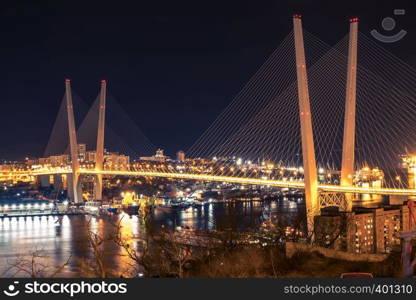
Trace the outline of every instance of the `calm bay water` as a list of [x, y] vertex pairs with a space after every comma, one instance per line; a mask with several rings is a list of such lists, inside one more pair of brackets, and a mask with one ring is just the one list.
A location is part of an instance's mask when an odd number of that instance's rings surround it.
[[[64, 264], [70, 257], [70, 261], [62, 276], [76, 276], [79, 272], [81, 265], [86, 262], [85, 258], [91, 254], [88, 245], [88, 228], [103, 237], [114, 229], [114, 224], [121, 220], [123, 232], [127, 236], [137, 236], [144, 233], [139, 216], [130, 216], [123, 213], [112, 217], [66, 216], [60, 218], [43, 216], [33, 218], [17, 217], [0, 219], [0, 273], [2, 277], [13, 276], [16, 271], [14, 264], [30, 259], [35, 251], [40, 257], [36, 260], [49, 266]], [[199, 207], [167, 211], [159, 209], [155, 210], [152, 216], [153, 225], [174, 228], [178, 226], [203, 230], [221, 230], [225, 228], [234, 228], [240, 230], [257, 230], [263, 221], [271, 219], [275, 222], [289, 222], [304, 212], [305, 208], [303, 199], [285, 199], [262, 201], [242, 201], [215, 203], [209, 203]], [[105, 264], [115, 270], [119, 270], [125, 267], [125, 259], [121, 255], [121, 249], [112, 242], [104, 242], [103, 246], [106, 252]], [[21, 272], [19, 276], [29, 276]]]
[[[69, 259], [71, 260], [61, 276], [78, 276], [81, 266], [86, 262], [85, 258], [91, 255], [90, 249], [88, 245], [88, 235], [89, 229], [101, 236], [107, 236], [114, 228], [114, 224], [121, 220], [123, 234], [127, 236], [138, 236], [145, 233], [138, 216], [130, 216], [123, 213], [118, 215], [101, 217], [79, 216], [49, 217], [45, 216], [31, 218], [17, 217], [0, 219], [0, 276], [5, 277], [13, 276], [17, 270], [12, 265], [30, 259], [35, 251], [40, 257], [36, 260], [49, 266], [64, 264]], [[302, 198], [292, 199], [285, 198], [265, 201], [240, 201], [213, 203], [208, 203], [202, 206], [193, 208], [169, 210], [156, 209], [152, 215], [153, 226], [163, 226], [171, 228], [181, 227], [203, 230], [222, 230], [228, 228], [247, 231], [256, 231], [264, 221], [269, 220], [286, 226], [298, 221], [305, 214], [305, 204]], [[115, 270], [123, 270], [126, 266], [126, 259], [121, 255], [123, 251], [112, 242], [104, 242], [103, 247], [105, 251], [105, 264]], [[28, 274], [20, 272], [18, 276], [28, 276]]]

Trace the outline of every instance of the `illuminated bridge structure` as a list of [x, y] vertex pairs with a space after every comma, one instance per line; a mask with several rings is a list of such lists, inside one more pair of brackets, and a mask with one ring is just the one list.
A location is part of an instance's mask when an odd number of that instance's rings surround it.
[[172, 178], [213, 182], [222, 182], [249, 185], [271, 186], [283, 188], [303, 189], [305, 193], [305, 198], [308, 220], [308, 227], [313, 225], [313, 217], [319, 213], [322, 207], [336, 205], [348, 212], [352, 209], [352, 194], [366, 194], [389, 195], [416, 197], [416, 190], [413, 185], [406, 188], [368, 187], [354, 185], [353, 181], [355, 156], [356, 126], [356, 98], [358, 23], [358, 18], [350, 19], [350, 27], [345, 92], [345, 108], [342, 145], [342, 159], [339, 185], [319, 183], [316, 158], [311, 106], [309, 96], [308, 76], [304, 45], [304, 37], [300, 15], [293, 15], [293, 28], [295, 50], [296, 84], [298, 107], [297, 115], [299, 126], [304, 179], [299, 181], [264, 178], [236, 175], [212, 174], [205, 172], [183, 172], [168, 170], [142, 169], [138, 170], [130, 167], [123, 170], [109, 170], [104, 167], [104, 140], [106, 105], [106, 81], [102, 81], [99, 95], [97, 145], [95, 160], [95, 166], [91, 168], [83, 168], [78, 161], [77, 134], [74, 119], [74, 109], [72, 99], [70, 80], [66, 78], [65, 85], [66, 89], [65, 98], [69, 137], [69, 148], [71, 165], [64, 168], [44, 168], [14, 171], [0, 171], [0, 180], [9, 180], [13, 178], [23, 178], [28, 179], [43, 175], [68, 174], [71, 179], [69, 194], [74, 203], [82, 200], [80, 184], [83, 175], [92, 175], [96, 178], [94, 198], [101, 201], [103, 176], [142, 176]]
[[[270, 179], [244, 177], [189, 173], [154, 171], [150, 170], [146, 171], [112, 170], [101, 170], [79, 168], [77, 174], [88, 175], [125, 176], [142, 177], [157, 177], [178, 179], [204, 181], [233, 183], [251, 185], [270, 186], [283, 188], [304, 189], [305, 185], [304, 181], [294, 181]], [[379, 188], [371, 188], [355, 186], [346, 187], [339, 185], [317, 184], [317, 189], [322, 192], [334, 192], [345, 193], [366, 194], [389, 195], [412, 196], [416, 196], [416, 189]], [[69, 166], [68, 168], [48, 168], [37, 170], [21, 171], [13, 172], [6, 178], [11, 178], [11, 176], [26, 176], [31, 177], [61, 174], [73, 174], [72, 170]]]

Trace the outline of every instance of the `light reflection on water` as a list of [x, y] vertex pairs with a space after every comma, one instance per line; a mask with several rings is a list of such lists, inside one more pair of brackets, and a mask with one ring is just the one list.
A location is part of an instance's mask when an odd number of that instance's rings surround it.
[[[37, 250], [45, 256], [49, 264], [56, 265], [63, 264], [71, 255], [71, 262], [63, 276], [76, 276], [79, 272], [80, 265], [91, 253], [88, 244], [88, 229], [100, 236], [108, 236], [114, 229], [114, 224], [121, 223], [123, 236], [130, 237], [136, 237], [145, 233], [138, 216], [130, 216], [123, 213], [117, 216], [107, 217], [73, 216], [55, 217], [17, 217], [0, 219], [0, 276], [10, 276], [10, 272], [6, 272], [10, 263], [16, 260], [18, 256], [29, 258], [31, 253]], [[205, 230], [221, 230], [227, 228], [234, 228], [240, 230], [256, 230], [262, 222], [269, 219], [290, 225], [291, 220], [304, 214], [305, 206], [303, 199], [292, 199], [284, 198], [279, 200], [264, 201], [211, 203], [198, 207], [191, 207], [181, 210], [163, 211], [156, 209], [152, 216], [154, 226], [165, 226], [173, 228], [179, 226]], [[122, 256], [122, 250], [112, 242], [106, 241], [102, 245], [105, 252], [105, 264], [113, 269], [118, 270], [126, 266], [126, 258]]]
[[303, 199], [293, 199], [284, 198], [284, 199], [268, 201], [244, 201], [213, 203], [209, 203], [200, 207], [195, 208], [191, 207], [183, 210], [178, 210], [166, 211], [156, 210], [154, 214], [153, 220], [155, 224], [174, 228], [178, 226], [193, 228], [203, 230], [222, 230], [226, 228], [234, 227], [240, 230], [252, 230], [258, 228], [262, 222], [273, 216], [283, 220], [291, 219], [304, 214], [305, 207]]

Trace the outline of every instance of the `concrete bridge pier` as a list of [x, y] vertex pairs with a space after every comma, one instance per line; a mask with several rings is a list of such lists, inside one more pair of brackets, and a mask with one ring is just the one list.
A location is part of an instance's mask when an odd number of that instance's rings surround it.
[[[356, 88], [357, 66], [357, 56], [358, 34], [358, 18], [352, 18], [350, 21], [349, 46], [346, 91], [345, 111], [344, 120], [343, 146], [342, 155], [341, 178], [341, 186], [345, 187], [349, 187], [353, 186], [354, 167], [355, 155], [356, 107]], [[348, 205], [347, 210], [352, 211], [353, 193], [346, 193], [345, 197]]]
[[[106, 80], [101, 80], [101, 86], [99, 99], [98, 126], [97, 138], [95, 167], [97, 171], [102, 171], [104, 162], [104, 147], [105, 125], [105, 118], [106, 96]], [[94, 198], [97, 200], [102, 200], [103, 176], [102, 174], [96, 174], [95, 178], [94, 187]]]
[[297, 82], [298, 92], [299, 110], [301, 137], [301, 141], [304, 173], [305, 195], [308, 233], [313, 233], [314, 229], [314, 216], [319, 214], [319, 200], [317, 172], [315, 154], [313, 130], [309, 95], [306, 63], [304, 45], [301, 15], [294, 15], [293, 18], [296, 61]]
[[82, 190], [81, 183], [79, 179], [79, 175], [78, 174], [78, 178], [75, 182], [75, 186], [74, 183], [74, 176], [68, 176], [68, 197], [71, 202], [73, 202], [77, 203], [82, 202]]
[[80, 184], [79, 179], [79, 162], [78, 147], [76, 130], [73, 110], [73, 106], [71, 89], [70, 80], [66, 78], [65, 82], [65, 86], [66, 90], [65, 95], [67, 111], [68, 129], [69, 139], [70, 153], [72, 169], [72, 176], [69, 176], [69, 182], [72, 184], [69, 184], [68, 193], [71, 200], [76, 203], [82, 202], [82, 196]]
[[41, 175], [39, 176], [38, 177], [38, 181], [40, 186], [43, 187], [50, 187], [51, 184], [50, 179], [50, 175]]
[[59, 191], [63, 188], [63, 179], [61, 174], [54, 174], [53, 177], [53, 186], [54, 190], [58, 192]]

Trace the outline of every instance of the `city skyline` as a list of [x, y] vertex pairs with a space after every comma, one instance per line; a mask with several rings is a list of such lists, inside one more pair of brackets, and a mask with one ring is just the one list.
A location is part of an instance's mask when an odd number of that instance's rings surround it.
[[[226, 3], [218, 11], [212, 2], [202, 13], [186, 13], [194, 7], [178, 5], [166, 15], [162, 13], [137, 16], [117, 16], [118, 4], [110, 15], [70, 17], [74, 10], [66, 4], [18, 6], [1, 11], [0, 34], [5, 31], [4, 46], [0, 48], [0, 65], [4, 65], [4, 81], [0, 80], [0, 95], [6, 97], [0, 115], [3, 142], [0, 148], [0, 275], [7, 278], [101, 278], [103, 283], [114, 278], [292, 278], [297, 285], [300, 278], [414, 278], [416, 263], [416, 112], [416, 58], [411, 37], [416, 21], [407, 7], [346, 3], [341, 6], [335, 3], [318, 11], [314, 1], [298, 1], [283, 3], [277, 1]], [[373, 293], [412, 294], [415, 285], [370, 284], [360, 280]], [[3, 289], [6, 295], [18, 295], [17, 281]], [[27, 15], [54, 11], [53, 15], [35, 20]], [[346, 280], [342, 284], [346, 292], [359, 293]], [[89, 12], [96, 7], [90, 4], [83, 8]]]

